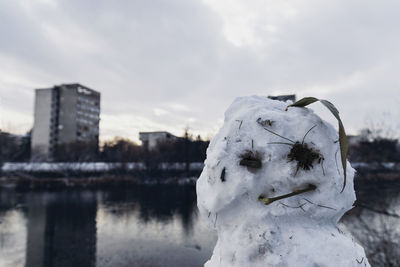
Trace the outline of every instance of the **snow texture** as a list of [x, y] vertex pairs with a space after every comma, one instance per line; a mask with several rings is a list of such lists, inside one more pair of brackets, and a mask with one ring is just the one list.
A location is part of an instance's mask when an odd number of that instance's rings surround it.
[[[119, 162], [115, 163], [103, 162], [81, 162], [77, 163], [73, 162], [57, 163], [38, 162], [24, 163], [5, 162], [1, 167], [0, 170], [5, 173], [20, 172], [60, 172], [65, 171], [88, 172], [104, 172], [116, 170], [120, 169], [133, 170], [146, 170], [146, 165], [141, 162], [129, 162], [123, 163]], [[186, 163], [175, 162], [175, 163], [159, 163], [159, 169], [164, 170], [186, 170]], [[189, 170], [201, 170], [203, 167], [203, 163], [197, 162], [193, 162], [189, 164]]]
[[[203, 171], [197, 182], [197, 201], [201, 216], [207, 220], [209, 225], [218, 231], [218, 240], [211, 258], [205, 265], [206, 267], [223, 266], [341, 266], [370, 266], [362, 247], [356, 243], [350, 234], [344, 232], [337, 227], [338, 222], [345, 212], [351, 209], [356, 198], [353, 186], [354, 170], [347, 161], [347, 185], [341, 194], [344, 178], [341, 162], [337, 131], [328, 123], [322, 120], [308, 108], [290, 107], [286, 112], [287, 103], [256, 96], [237, 98], [226, 112], [223, 126], [210, 143]], [[304, 143], [318, 155], [313, 161], [309, 170], [301, 168], [297, 171], [297, 160], [289, 161], [288, 156], [293, 146], [293, 141], [302, 143], [304, 137]], [[309, 184], [317, 186], [315, 190], [280, 199], [267, 205], [258, 200], [260, 196], [271, 198], [281, 196], [299, 190], [307, 188]], [[261, 168], [242, 166], [239, 162], [250, 155], [261, 160]], [[288, 144], [275, 144], [283, 142]]]

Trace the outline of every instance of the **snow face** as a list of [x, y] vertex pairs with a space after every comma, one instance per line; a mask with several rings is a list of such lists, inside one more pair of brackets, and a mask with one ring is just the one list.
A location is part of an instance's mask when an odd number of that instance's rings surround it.
[[[354, 169], [347, 162], [347, 185], [341, 194], [344, 178], [341, 162], [337, 131], [328, 123], [322, 120], [308, 108], [291, 107], [286, 111], [287, 103], [256, 96], [237, 98], [225, 113], [224, 125], [210, 143], [203, 171], [197, 182], [197, 200], [200, 213], [218, 233], [218, 240], [212, 257], [204, 266], [369, 266], [363, 248], [354, 242], [351, 236], [341, 231], [336, 225], [343, 214], [351, 208], [356, 198], [353, 186]], [[267, 205], [259, 200], [259, 198], [269, 199], [271, 203]], [[305, 149], [309, 157], [303, 157]]]

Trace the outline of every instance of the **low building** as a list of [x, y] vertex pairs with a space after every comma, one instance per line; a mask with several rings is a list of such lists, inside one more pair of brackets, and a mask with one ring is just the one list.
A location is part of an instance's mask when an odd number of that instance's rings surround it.
[[156, 148], [157, 144], [168, 141], [173, 141], [179, 138], [170, 133], [165, 131], [156, 131], [154, 132], [140, 132], [139, 134], [139, 138], [142, 143], [142, 146], [150, 150]]

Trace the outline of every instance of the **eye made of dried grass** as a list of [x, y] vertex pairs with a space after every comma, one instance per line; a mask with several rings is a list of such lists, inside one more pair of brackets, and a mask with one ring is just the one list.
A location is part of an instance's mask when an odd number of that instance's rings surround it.
[[248, 150], [239, 156], [240, 158], [240, 160], [239, 165], [249, 167], [247, 168], [256, 169], [260, 169], [262, 166], [261, 156], [259, 152], [255, 151], [255, 152]]

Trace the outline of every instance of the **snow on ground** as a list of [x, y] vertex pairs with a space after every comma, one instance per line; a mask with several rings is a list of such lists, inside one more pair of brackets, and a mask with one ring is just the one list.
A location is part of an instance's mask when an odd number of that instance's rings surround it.
[[[1, 168], [2, 172], [60, 172], [65, 171], [88, 172], [105, 172], [119, 169], [124, 168], [127, 170], [146, 170], [145, 164], [140, 162], [117, 163], [101, 162], [84, 162], [76, 163], [72, 162], [60, 163], [35, 162], [29, 163], [23, 163], [5, 162]], [[186, 170], [186, 163], [176, 162], [178, 163], [160, 163], [158, 167], [162, 170]], [[204, 167], [204, 163], [194, 162], [189, 164], [189, 170], [200, 170]]]
[[[225, 113], [224, 125], [212, 140], [208, 149], [204, 169], [197, 183], [198, 206], [201, 214], [218, 233], [218, 240], [211, 258], [205, 265], [206, 267], [227, 266], [369, 266], [363, 248], [356, 243], [349, 234], [339, 229], [336, 224], [343, 214], [351, 208], [356, 198], [353, 186], [354, 169], [347, 162], [347, 185], [341, 194], [344, 181], [343, 169], [341, 163], [337, 132], [330, 124], [322, 120], [308, 108], [291, 107], [286, 111], [287, 103], [256, 96], [237, 98]], [[310, 151], [308, 160], [297, 161], [301, 149]], [[259, 201], [259, 196], [272, 202], [267, 205]], [[294, 192], [293, 196], [284, 196]], [[298, 142], [295, 152], [294, 145]]]

